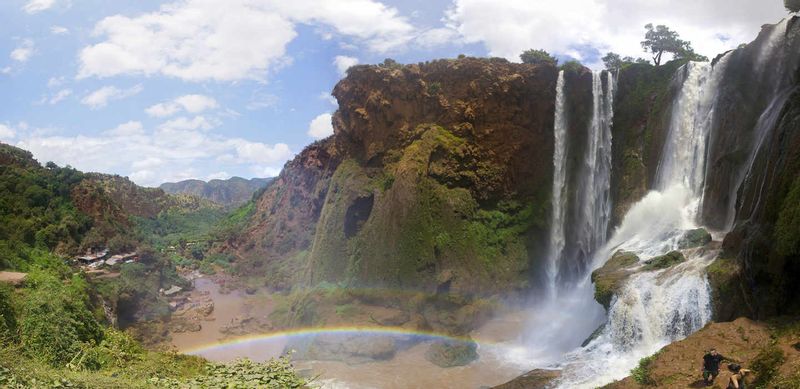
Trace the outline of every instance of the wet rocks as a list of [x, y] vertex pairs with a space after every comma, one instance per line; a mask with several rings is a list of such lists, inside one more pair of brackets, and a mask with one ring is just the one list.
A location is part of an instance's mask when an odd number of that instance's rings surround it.
[[595, 299], [607, 309], [609, 308], [613, 296], [622, 286], [624, 282], [633, 272], [632, 267], [639, 263], [639, 258], [635, 253], [619, 250], [606, 262], [604, 266], [594, 271], [590, 277], [595, 286]]
[[388, 360], [394, 357], [397, 350], [396, 340], [390, 336], [376, 336], [329, 334], [321, 334], [311, 338], [307, 338], [296, 341], [286, 346], [287, 350], [294, 351], [293, 358], [299, 360], [327, 360], [340, 361], [352, 365], [370, 362]]
[[672, 251], [668, 253], [660, 256], [654, 257], [646, 261], [643, 269], [646, 271], [666, 269], [675, 265], [686, 261], [685, 256], [679, 251]]
[[425, 354], [426, 360], [440, 367], [446, 368], [466, 365], [478, 359], [477, 348], [477, 344], [470, 340], [440, 340], [431, 344]]
[[712, 241], [712, 236], [706, 229], [702, 228], [697, 228], [686, 232], [679, 242], [678, 245], [680, 249], [684, 249], [700, 247], [704, 246]]

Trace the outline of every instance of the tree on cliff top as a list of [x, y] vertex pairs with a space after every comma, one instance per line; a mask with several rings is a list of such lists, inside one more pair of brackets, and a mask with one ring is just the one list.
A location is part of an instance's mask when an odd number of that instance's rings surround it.
[[799, 12], [800, 12], [800, 0], [784, 0], [784, 4], [787, 10], [794, 13]]
[[538, 50], [530, 49], [523, 52], [520, 57], [523, 63], [530, 64], [552, 64], [553, 66], [557, 65], [558, 61], [555, 57], [551, 56], [547, 51], [543, 50]]
[[678, 33], [669, 29], [666, 25], [653, 26], [653, 24], [648, 24], [644, 27], [648, 30], [645, 35], [645, 40], [640, 43], [645, 52], [650, 52], [653, 56], [653, 61], [657, 67], [660, 65], [664, 53], [672, 53], [677, 59], [685, 59], [699, 61], [707, 60], [707, 58], [694, 52], [689, 41], [680, 40]]
[[604, 63], [607, 70], [618, 70], [624, 67], [635, 63], [638, 64], [649, 64], [648, 60], [641, 58], [634, 58], [629, 56], [623, 57], [616, 53], [609, 52], [601, 59]]

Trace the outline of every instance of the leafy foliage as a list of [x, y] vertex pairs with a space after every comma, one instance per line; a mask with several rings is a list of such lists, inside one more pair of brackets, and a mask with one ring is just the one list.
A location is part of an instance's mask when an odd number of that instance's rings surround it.
[[785, 360], [785, 356], [782, 350], [777, 345], [772, 345], [762, 350], [751, 363], [751, 369], [756, 372], [757, 372], [755, 381], [753, 383], [753, 387], [758, 388], [772, 387], [769, 385], [778, 373], [778, 371]]
[[520, 56], [521, 62], [528, 64], [549, 64], [555, 66], [557, 65], [558, 61], [554, 56], [550, 55], [547, 51], [539, 49], [540, 50], [530, 49], [523, 52]]
[[666, 53], [672, 53], [676, 59], [684, 59], [694, 61], [707, 61], [707, 58], [694, 52], [690, 42], [681, 40], [678, 33], [669, 29], [670, 28], [664, 25], [653, 26], [653, 24], [647, 24], [645, 27], [647, 31], [645, 35], [645, 40], [641, 42], [642, 48], [653, 55], [653, 61], [656, 66], [660, 66], [663, 54]]
[[68, 363], [79, 351], [83, 342], [98, 342], [103, 338], [100, 324], [93, 315], [90, 305], [87, 281], [79, 275], [74, 275], [66, 279], [60, 277], [51, 270], [35, 270], [28, 275], [26, 282], [29, 286], [26, 290], [22, 302], [19, 327], [20, 341], [27, 354], [55, 366]]
[[[26, 271], [40, 254], [36, 250], [67, 252], [74, 252], [78, 250], [84, 236], [91, 227], [91, 219], [77, 210], [70, 200], [71, 188], [83, 179], [83, 174], [70, 167], [61, 168], [50, 162], [45, 169], [31, 159], [24, 163], [0, 164], [0, 269], [11, 269]], [[21, 150], [5, 145], [0, 145], [0, 154], [5, 158], [10, 154], [19, 160], [25, 156]]]
[[655, 385], [656, 383], [650, 375], [650, 371], [651, 365], [654, 361], [658, 353], [644, 358], [642, 358], [639, 362], [638, 366], [631, 370], [631, 375], [634, 380], [638, 383], [642, 385]]
[[230, 365], [220, 364], [209, 364], [205, 375], [199, 376], [189, 380], [182, 380], [154, 378], [148, 381], [156, 387], [173, 388], [228, 388], [235, 389], [258, 388], [291, 389], [305, 388], [309, 384], [306, 380], [298, 376], [294, 370], [289, 359], [285, 357], [277, 358], [264, 363], [255, 363], [247, 359], [241, 359]]
[[618, 53], [608, 52], [602, 59], [604, 63], [607, 70], [616, 71], [624, 68], [633, 64], [650, 64], [646, 59], [640, 58], [635, 58], [627, 56], [623, 58]]

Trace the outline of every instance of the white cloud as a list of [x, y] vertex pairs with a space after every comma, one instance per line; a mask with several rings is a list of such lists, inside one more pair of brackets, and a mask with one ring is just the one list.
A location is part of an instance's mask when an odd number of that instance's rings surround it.
[[435, 28], [427, 30], [420, 34], [415, 40], [418, 46], [425, 49], [429, 49], [446, 45], [459, 44], [459, 33], [453, 28], [444, 27], [442, 28]]
[[63, 85], [65, 81], [65, 77], [61, 76], [63, 77], [51, 77], [48, 81], [47, 86], [50, 88], [54, 88]]
[[161, 124], [160, 128], [164, 129], [175, 130], [208, 130], [217, 126], [205, 118], [201, 116], [197, 116], [192, 119], [189, 119], [185, 117], [179, 117]]
[[62, 26], [51, 26], [50, 30], [52, 34], [57, 35], [64, 35], [69, 33], [71, 31], [67, 28]]
[[190, 113], [199, 113], [209, 109], [214, 109], [218, 107], [218, 104], [214, 98], [208, 96], [195, 94], [181, 96], [171, 101], [156, 104], [146, 109], [147, 114], [154, 117], [165, 117], [173, 115], [183, 110]]
[[219, 171], [221, 172], [216, 172], [209, 174], [202, 180], [207, 181], [208, 181], [216, 179], [223, 180], [230, 178], [231, 176], [230, 174], [224, 171]]
[[328, 92], [321, 92], [319, 96], [319, 98], [326, 101], [333, 106], [338, 107], [338, 101]]
[[130, 121], [94, 136], [79, 135], [73, 136], [46, 136], [34, 135], [19, 137], [15, 145], [31, 151], [40, 161], [53, 161], [61, 165], [69, 164], [81, 170], [123, 174], [142, 185], [157, 185], [163, 182], [180, 180], [195, 177], [206, 177], [222, 170], [234, 172], [238, 170], [254, 172], [277, 171], [293, 154], [285, 143], [269, 144], [237, 138], [230, 138], [200, 130], [184, 129], [164, 125], [148, 130], [140, 122]]
[[[586, 55], [586, 48], [596, 48], [603, 54], [607, 51], [614, 51], [624, 55], [647, 57], [639, 46], [644, 34], [644, 25], [648, 23], [665, 24], [680, 33], [682, 38], [691, 41], [698, 52], [710, 57], [753, 39], [763, 23], [776, 22], [786, 14], [779, 1], [725, 0], [657, 0], [645, 2], [638, 0], [566, 0], [554, 2], [519, 0], [508, 0], [501, 2], [490, 0], [454, 0], [445, 19], [446, 27], [457, 31], [464, 43], [483, 43], [491, 55], [516, 60], [521, 52], [530, 48], [542, 48], [557, 54], [565, 54], [581, 59]], [[720, 36], [729, 36], [730, 40], [720, 39]]]
[[9, 57], [15, 61], [22, 63], [27, 62], [34, 53], [34, 43], [31, 39], [26, 39], [21, 42], [21, 44], [10, 53]]
[[106, 135], [115, 136], [125, 136], [144, 135], [144, 129], [142, 123], [137, 121], [128, 121], [130, 122], [123, 123], [116, 127], [105, 132]]
[[322, 139], [332, 135], [334, 131], [332, 125], [332, 117], [331, 113], [325, 113], [319, 115], [310, 122], [309, 127], [307, 134], [315, 139]]
[[49, 104], [54, 105], [58, 103], [68, 97], [72, 94], [72, 90], [70, 89], [62, 89], [57, 92], [52, 96], [48, 99]]
[[347, 56], [341, 55], [337, 55], [334, 59], [333, 63], [337, 69], [337, 70], [341, 76], [344, 76], [349, 68], [355, 65], [359, 62], [358, 58]]
[[279, 97], [273, 94], [256, 91], [251, 98], [246, 107], [246, 109], [251, 110], [259, 110], [275, 106], [279, 102]]
[[6, 141], [14, 138], [16, 134], [16, 131], [7, 124], [4, 124], [0, 123], [0, 140], [6, 140]]
[[56, 0], [29, 0], [22, 9], [29, 14], [34, 14], [52, 8], [56, 4]]
[[329, 29], [339, 35], [352, 39], [376, 52], [384, 52], [402, 47], [413, 38], [414, 28], [395, 9], [373, 0], [304, 0], [282, 1], [258, 0], [229, 0], [221, 8], [219, 2], [210, 0], [185, 0], [163, 5], [158, 11], [133, 17], [118, 15], [106, 17], [95, 25], [94, 35], [102, 40], [98, 43], [85, 47], [80, 53], [80, 68], [78, 77], [106, 77], [124, 74], [163, 75], [191, 81], [215, 80], [220, 81], [234, 81], [246, 79], [265, 80], [268, 73], [290, 61], [285, 48], [296, 36], [295, 25], [301, 23], [316, 25], [321, 30]]
[[81, 100], [81, 103], [88, 106], [92, 109], [98, 109], [106, 106], [111, 101], [124, 99], [135, 95], [141, 92], [144, 88], [139, 84], [127, 89], [120, 89], [114, 86], [106, 86], [94, 91]]

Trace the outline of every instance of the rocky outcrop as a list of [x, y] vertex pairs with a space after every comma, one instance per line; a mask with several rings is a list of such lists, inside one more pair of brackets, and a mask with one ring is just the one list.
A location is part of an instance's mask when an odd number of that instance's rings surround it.
[[286, 346], [286, 351], [291, 350], [293, 358], [299, 360], [328, 360], [341, 361], [351, 365], [377, 361], [388, 360], [394, 357], [398, 347], [395, 337], [375, 335], [355, 335], [321, 334], [308, 339], [302, 339]]
[[632, 268], [639, 264], [639, 257], [633, 253], [619, 250], [603, 266], [592, 273], [591, 278], [595, 288], [595, 300], [608, 309], [613, 297], [623, 285], [625, 280], [634, 272]]
[[[552, 170], [554, 99], [557, 68], [547, 65], [514, 64], [500, 59], [466, 58], [403, 66], [392, 64], [353, 67], [333, 92], [341, 107], [333, 117], [335, 136], [310, 146], [285, 167], [284, 171], [256, 202], [256, 210], [245, 233], [228, 244], [240, 259], [237, 265], [247, 274], [280, 274], [269, 279], [313, 283], [328, 281], [370, 286], [402, 287], [467, 294], [522, 290], [530, 286], [529, 280], [545, 250]], [[574, 110], [588, 110], [587, 105], [577, 103], [591, 98], [591, 75], [585, 70], [568, 72], [568, 83], [590, 83], [584, 88], [573, 88]], [[585, 130], [576, 119], [575, 133]], [[587, 117], [587, 113], [576, 113], [576, 118]]]

